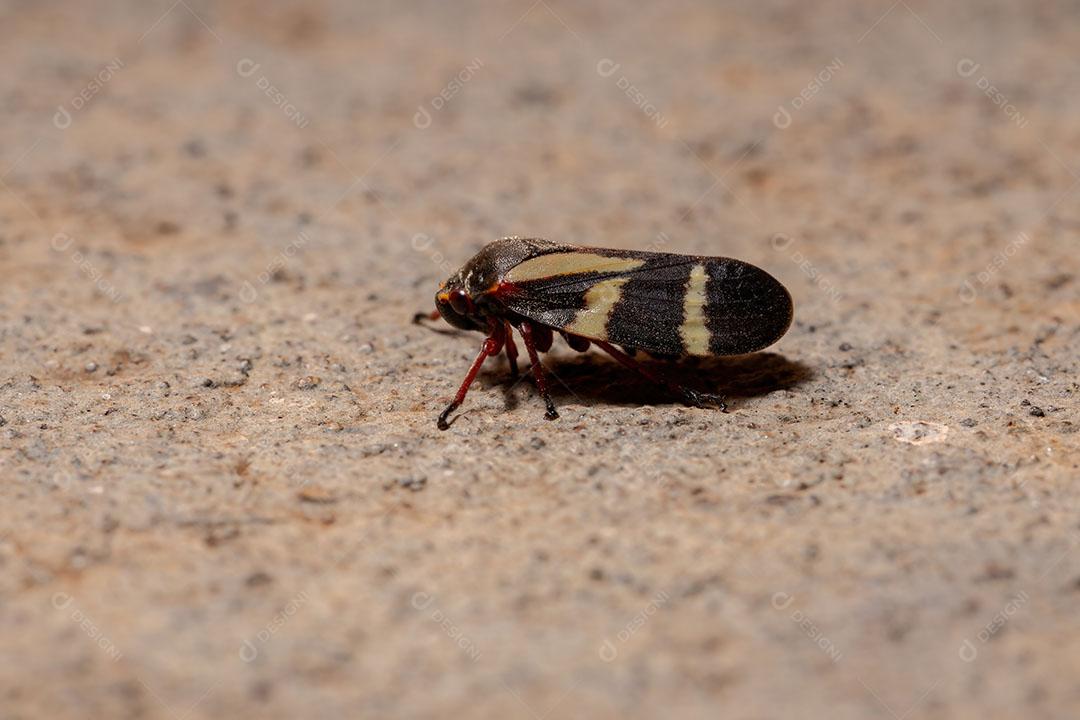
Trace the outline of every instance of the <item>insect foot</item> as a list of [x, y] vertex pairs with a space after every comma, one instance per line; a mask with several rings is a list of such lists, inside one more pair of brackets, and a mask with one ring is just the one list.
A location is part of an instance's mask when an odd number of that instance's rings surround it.
[[682, 394], [684, 399], [687, 404], [695, 407], [704, 408], [717, 408], [723, 412], [727, 412], [727, 406], [725, 402], [724, 396], [715, 394], [705, 393], [685, 388], [682, 388]]

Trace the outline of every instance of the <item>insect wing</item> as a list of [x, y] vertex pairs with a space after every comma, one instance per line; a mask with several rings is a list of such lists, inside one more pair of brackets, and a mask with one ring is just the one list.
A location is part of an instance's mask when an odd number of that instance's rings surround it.
[[792, 317], [792, 301], [786, 289], [765, 271], [742, 261], [727, 258], [684, 256], [672, 254], [583, 249], [542, 255], [522, 262], [506, 273], [504, 302], [509, 309], [538, 323], [585, 337], [663, 355], [728, 355], [753, 352], [771, 344], [785, 334]]

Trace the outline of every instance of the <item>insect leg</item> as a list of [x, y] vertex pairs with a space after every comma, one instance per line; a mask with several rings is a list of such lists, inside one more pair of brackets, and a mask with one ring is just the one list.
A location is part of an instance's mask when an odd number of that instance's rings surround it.
[[492, 334], [484, 340], [480, 349], [454, 399], [444, 410], [438, 418], [437, 425], [440, 430], [449, 429], [448, 416], [462, 404], [469, 389], [485, 360], [492, 355], [497, 355], [502, 348], [504, 332], [501, 325], [492, 328]]
[[519, 370], [517, 362], [518, 355], [518, 351], [513, 339], [511, 327], [508, 322], [505, 325], [505, 350], [510, 365], [512, 378], [515, 379], [519, 376]]
[[598, 340], [592, 340], [594, 344], [606, 352], [622, 365], [637, 372], [650, 381], [664, 386], [671, 392], [679, 396], [689, 405], [700, 407], [711, 405], [717, 406], [721, 410], [726, 410], [723, 396], [714, 394], [705, 393], [688, 388], [669, 380], [659, 377], [643, 367], [635, 360], [606, 342]]
[[[546, 412], [545, 417], [550, 420], [556, 420], [559, 416], [548, 390], [547, 379], [537, 353], [537, 344], [535, 335], [540, 334], [543, 340], [543, 333], [538, 333], [535, 327], [528, 320], [521, 322], [520, 329], [523, 340], [530, 358], [538, 389], [546, 405]], [[550, 348], [551, 333], [548, 329], [546, 337]]]

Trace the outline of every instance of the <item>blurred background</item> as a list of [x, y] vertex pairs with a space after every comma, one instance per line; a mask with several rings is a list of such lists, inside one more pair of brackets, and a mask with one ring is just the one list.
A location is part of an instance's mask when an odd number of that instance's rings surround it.
[[[67, 1], [1, 1], [0, 86], [0, 495], [0, 714], [4, 717], [458, 716], [467, 717], [1063, 717], [1076, 713], [1080, 644], [1074, 609], [1080, 571], [1076, 515], [1078, 304], [1078, 9], [1074, 2], [619, 2]], [[562, 420], [548, 424], [528, 382], [510, 387], [499, 363], [483, 373], [453, 431], [438, 435], [433, 419], [459, 382], [480, 338], [410, 326], [412, 313], [430, 308], [435, 287], [487, 241], [514, 233], [589, 245], [742, 257], [781, 278], [796, 298], [796, 325], [769, 354], [720, 362], [699, 377], [733, 396], [727, 416], [673, 405], [602, 359], [557, 350], [550, 358]]]

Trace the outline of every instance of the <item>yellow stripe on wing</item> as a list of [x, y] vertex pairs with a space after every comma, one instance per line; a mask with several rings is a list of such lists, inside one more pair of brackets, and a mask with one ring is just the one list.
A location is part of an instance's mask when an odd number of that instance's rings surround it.
[[644, 265], [645, 261], [640, 259], [613, 257], [591, 253], [577, 251], [545, 254], [525, 261], [514, 267], [506, 274], [505, 280], [512, 283], [549, 278], [557, 276], [590, 273], [614, 273], [632, 271]]
[[606, 327], [611, 314], [612, 310], [621, 297], [621, 288], [629, 279], [625, 277], [621, 277], [599, 282], [589, 288], [584, 297], [585, 307], [578, 311], [574, 319], [565, 329], [570, 332], [592, 339], [607, 340], [607, 334]]
[[705, 308], [707, 303], [706, 285], [708, 280], [708, 276], [705, 267], [698, 263], [692, 269], [687, 283], [684, 300], [684, 319], [680, 329], [680, 334], [687, 354], [693, 356], [704, 356], [709, 354], [709, 344], [710, 334], [706, 324]]

